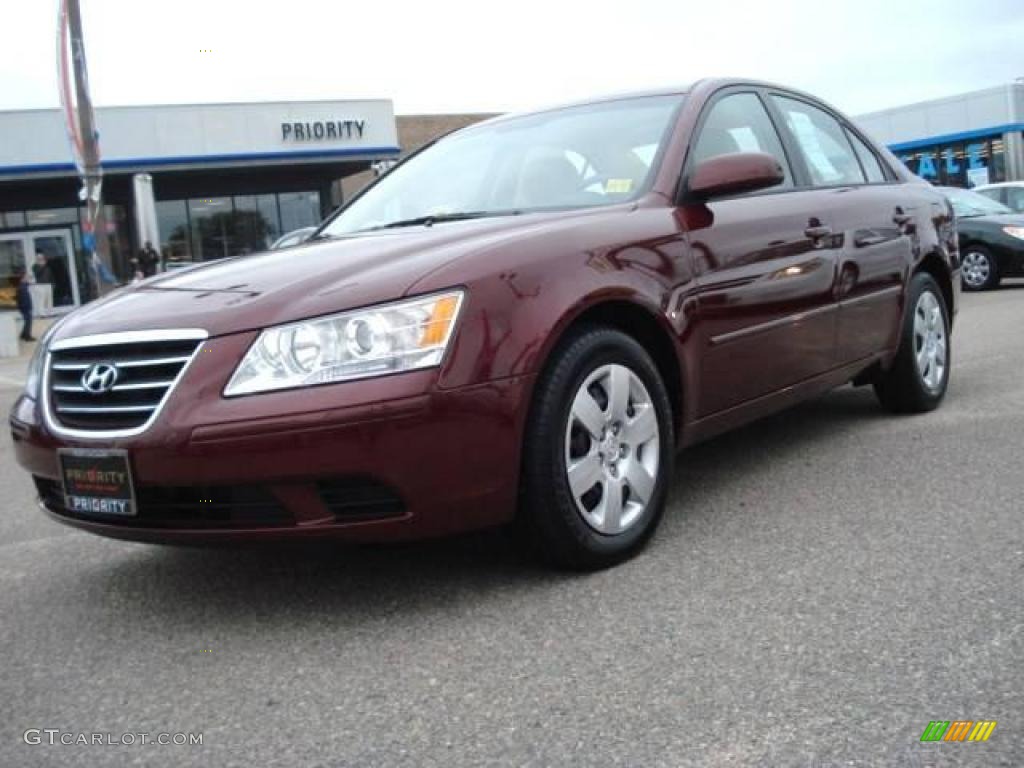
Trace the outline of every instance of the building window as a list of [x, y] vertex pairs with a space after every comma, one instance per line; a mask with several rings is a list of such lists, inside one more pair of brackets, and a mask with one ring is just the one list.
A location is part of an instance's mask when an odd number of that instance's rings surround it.
[[991, 156], [990, 171], [991, 177], [988, 183], [1002, 182], [1007, 180], [1005, 143], [1001, 137], [993, 139], [990, 143], [990, 158]]
[[13, 309], [16, 305], [16, 290], [22, 274], [26, 268], [26, 257], [21, 240], [13, 239], [11, 240], [0, 240], [0, 307], [7, 309]]
[[317, 225], [320, 221], [320, 194], [313, 192], [229, 196], [157, 201], [156, 206], [163, 258], [170, 261], [202, 261], [263, 251], [282, 235], [298, 228]]
[[185, 200], [171, 200], [169, 201], [159, 201], [155, 203], [158, 229], [161, 240], [159, 248], [165, 261], [190, 261], [192, 257], [190, 242], [188, 218]]
[[279, 199], [281, 218], [281, 233], [286, 233], [296, 229], [318, 225], [321, 219], [320, 202], [319, 192], [280, 193]]
[[41, 210], [27, 211], [25, 215], [27, 226], [34, 227], [55, 226], [79, 223], [79, 208], [71, 207], [55, 208]]
[[26, 225], [24, 212], [19, 211], [10, 211], [6, 212], [0, 212], [0, 229], [17, 229], [24, 228]]
[[192, 199], [188, 201], [193, 257], [197, 261], [202, 261], [223, 258], [238, 253], [233, 206], [230, 197]]
[[941, 185], [967, 188], [1006, 180], [1006, 163], [1004, 142], [1001, 137], [996, 137], [932, 146], [900, 153], [900, 158], [911, 171], [926, 180]]
[[276, 196], [272, 194], [265, 195], [237, 196], [234, 199], [235, 221], [237, 241], [242, 253], [256, 252], [266, 250], [281, 235]]

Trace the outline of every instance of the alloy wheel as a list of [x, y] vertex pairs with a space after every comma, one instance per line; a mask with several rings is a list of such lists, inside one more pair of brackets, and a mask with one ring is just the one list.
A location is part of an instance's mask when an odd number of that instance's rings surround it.
[[936, 393], [941, 389], [947, 361], [947, 343], [945, 322], [939, 301], [931, 290], [922, 292], [915, 307], [914, 324], [914, 348], [917, 370], [926, 389], [931, 393]]
[[601, 534], [612, 535], [623, 533], [641, 520], [654, 494], [659, 468], [659, 425], [654, 403], [643, 381], [628, 367], [617, 364], [607, 364], [596, 369], [586, 377], [574, 396], [565, 433], [565, 461], [569, 487], [579, 513], [588, 525]]

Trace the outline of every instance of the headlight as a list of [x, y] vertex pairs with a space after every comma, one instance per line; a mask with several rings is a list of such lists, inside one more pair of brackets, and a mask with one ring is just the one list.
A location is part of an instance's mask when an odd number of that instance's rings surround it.
[[1008, 226], [1003, 228], [1003, 232], [1012, 237], [1024, 240], [1024, 227]]
[[250, 348], [226, 387], [223, 395], [232, 396], [358, 379], [436, 366], [440, 364], [452, 334], [463, 298], [462, 290], [444, 293], [265, 329]]

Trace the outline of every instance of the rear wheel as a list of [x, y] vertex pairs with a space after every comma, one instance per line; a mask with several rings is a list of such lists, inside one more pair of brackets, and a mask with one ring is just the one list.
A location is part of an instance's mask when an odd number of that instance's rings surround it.
[[991, 252], [983, 246], [977, 245], [971, 245], [966, 250], [962, 263], [961, 276], [963, 288], [968, 291], [977, 291], [995, 288], [1000, 280], [997, 264]]
[[948, 312], [941, 290], [932, 276], [926, 273], [918, 273], [912, 278], [908, 295], [908, 310], [903, 321], [899, 349], [891, 367], [876, 378], [874, 385], [875, 391], [883, 406], [894, 412], [921, 412], [933, 410], [941, 403], [947, 389], [951, 360], [950, 329]]
[[553, 363], [539, 381], [524, 448], [524, 492], [521, 516], [534, 548], [549, 562], [564, 567], [593, 569], [611, 566], [637, 552], [651, 535], [661, 518], [674, 456], [671, 405], [659, 372], [648, 354], [633, 338], [610, 328], [586, 328], [574, 334], [561, 347]]

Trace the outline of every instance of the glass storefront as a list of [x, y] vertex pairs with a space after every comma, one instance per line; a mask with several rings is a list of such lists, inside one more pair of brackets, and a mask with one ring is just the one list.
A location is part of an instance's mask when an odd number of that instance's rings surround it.
[[185, 200], [173, 200], [171, 201], [157, 201], [155, 205], [157, 217], [158, 229], [162, 239], [159, 249], [164, 260], [179, 260], [188, 261], [192, 259], [187, 209]]
[[897, 152], [898, 157], [913, 172], [924, 179], [940, 185], [966, 188], [1007, 180], [1005, 144], [1001, 136], [988, 138], [931, 146], [918, 149]]
[[236, 254], [235, 231], [232, 202], [230, 197], [191, 199], [188, 204], [193, 260], [202, 261], [227, 257]]
[[[234, 203], [239, 244], [243, 253], [264, 250], [283, 234], [280, 223], [277, 196], [271, 194], [248, 196], [235, 196]], [[317, 213], [319, 222], [319, 197], [317, 197]]]
[[[156, 210], [161, 243], [155, 244], [165, 261], [203, 261], [265, 250], [282, 235], [294, 229], [318, 224], [321, 219], [320, 194], [316, 191], [294, 192], [156, 201]], [[68, 230], [73, 258], [68, 254], [52, 254], [61, 264], [74, 262], [75, 275], [68, 275], [68, 282], [77, 282], [81, 302], [92, 299], [92, 281], [81, 236], [87, 210], [83, 207], [61, 207], [26, 211], [0, 211], [0, 234], [59, 228]], [[113, 271], [118, 280], [128, 283], [133, 277], [131, 258], [138, 249], [132, 240], [129, 207], [121, 205], [107, 205], [104, 210]], [[15, 246], [7, 246], [0, 258], [0, 289], [4, 289], [10, 281], [9, 269], [2, 265], [15, 258], [7, 251]], [[66, 300], [73, 293], [62, 290], [59, 300]]]
[[0, 236], [0, 309], [14, 309], [16, 305], [16, 289], [26, 268], [27, 261], [23, 242], [19, 239], [6, 239]]
[[11, 229], [24, 228], [26, 225], [24, 212], [20, 211], [10, 211], [6, 212], [0, 212], [0, 229]]
[[160, 249], [166, 261], [204, 261], [266, 250], [281, 235], [298, 228], [317, 225], [321, 220], [320, 194], [316, 191], [198, 198], [183, 200], [158, 201], [156, 205], [161, 240]]
[[[49, 283], [53, 288], [46, 305], [57, 309], [70, 307], [94, 299], [93, 281], [81, 236], [85, 209], [73, 206], [23, 211], [0, 211], [0, 237], [5, 243], [4, 252], [9, 257], [16, 248], [25, 252], [18, 257], [27, 269], [36, 264], [37, 254], [41, 253], [47, 264], [41, 283]], [[119, 260], [126, 251], [128, 233], [124, 226], [126, 213], [122, 206], [106, 206], [108, 239], [115, 269]], [[10, 285], [10, 278], [0, 271], [0, 294]]]
[[42, 316], [68, 310], [80, 304], [84, 293], [80, 290], [79, 265], [80, 259], [73, 248], [70, 226], [55, 229], [41, 230], [37, 229], [18, 232], [11, 231], [0, 233], [0, 307], [12, 309], [15, 305], [15, 291], [24, 274], [27, 278], [35, 315]]
[[284, 233], [304, 227], [315, 226], [321, 221], [319, 192], [280, 193], [279, 198], [281, 218], [281, 228]]

